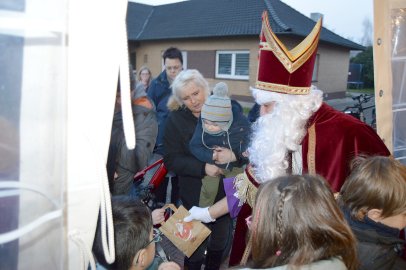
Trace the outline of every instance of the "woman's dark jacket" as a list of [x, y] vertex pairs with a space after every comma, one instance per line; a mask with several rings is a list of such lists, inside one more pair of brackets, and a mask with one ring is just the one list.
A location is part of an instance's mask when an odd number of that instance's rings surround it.
[[[237, 162], [232, 163], [226, 168], [231, 170], [235, 166], [239, 166], [248, 163], [248, 159], [243, 156], [242, 153], [247, 150], [250, 137], [250, 124], [246, 116], [244, 116], [241, 108], [237, 102], [232, 102], [233, 121], [228, 131], [229, 132], [223, 132], [218, 135], [212, 135], [205, 132], [203, 138], [205, 146], [202, 141], [202, 135], [203, 131], [201, 118], [199, 119], [193, 136], [190, 142], [190, 149], [193, 155], [205, 163], [215, 164], [212, 159], [213, 155], [213, 150], [206, 147], [207, 146], [211, 148], [217, 146], [227, 148], [231, 148], [237, 158]], [[217, 165], [220, 167], [225, 168], [227, 164]], [[230, 146], [228, 140], [229, 138]]]
[[401, 258], [402, 251], [405, 244], [405, 241], [399, 238], [399, 229], [389, 227], [381, 223], [377, 223], [367, 217], [360, 221], [352, 219], [349, 213], [349, 210], [344, 210], [344, 215], [358, 241], [357, 251], [358, 249], [358, 259], [360, 263], [359, 270], [402, 270], [406, 269], [406, 261]]
[[205, 175], [205, 163], [199, 160], [192, 155], [189, 149], [189, 142], [192, 137], [199, 118], [194, 116], [190, 110], [184, 107], [182, 107], [177, 110], [170, 112], [167, 119], [166, 126], [163, 139], [164, 143], [164, 163], [168, 170], [173, 172], [178, 176], [179, 182], [179, 192], [183, 205], [188, 209], [199, 204], [200, 191], [202, 183], [202, 179]]

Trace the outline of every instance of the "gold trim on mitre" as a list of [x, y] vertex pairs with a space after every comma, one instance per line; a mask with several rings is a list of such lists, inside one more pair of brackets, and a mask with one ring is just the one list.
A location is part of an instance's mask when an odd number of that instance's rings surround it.
[[310, 92], [310, 87], [299, 87], [291, 86], [280, 84], [270, 83], [259, 81], [257, 81], [255, 85], [256, 88], [268, 91], [270, 91], [287, 94], [296, 95], [302, 95], [309, 94]]
[[274, 54], [283, 65], [288, 72], [292, 73], [304, 64], [313, 54], [317, 49], [318, 41], [319, 37], [322, 27], [322, 19], [320, 18], [308, 36], [292, 50], [288, 50], [282, 42], [278, 38], [273, 32], [269, 22], [267, 11], [263, 11], [263, 16], [262, 33], [263, 31], [266, 41], [267, 42], [261, 42], [261, 50], [266, 50], [273, 51]]

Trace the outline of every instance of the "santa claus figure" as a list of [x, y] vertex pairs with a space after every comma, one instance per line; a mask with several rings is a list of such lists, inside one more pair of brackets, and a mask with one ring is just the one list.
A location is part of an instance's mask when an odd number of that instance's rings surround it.
[[[218, 217], [228, 212], [233, 217], [237, 217], [237, 227], [234, 235], [233, 246], [230, 256], [230, 266], [240, 264], [246, 244], [247, 223], [245, 219], [250, 215], [258, 186], [279, 176], [290, 174], [318, 174], [324, 177], [330, 184], [333, 191], [338, 192], [349, 173], [349, 165], [354, 157], [360, 155], [391, 155], [385, 145], [373, 129], [369, 126], [355, 118], [338, 111], [323, 102], [323, 92], [310, 85], [316, 57], [319, 37], [322, 28], [320, 19], [316, 24], [312, 31], [301, 43], [289, 51], [272, 31], [268, 19], [267, 13], [264, 11], [262, 30], [260, 38], [259, 64], [257, 81], [252, 93], [255, 100], [261, 106], [259, 119], [254, 123], [252, 140], [248, 149], [250, 164], [244, 172], [233, 179], [225, 179], [224, 184], [227, 194], [225, 198], [209, 208], [194, 207], [190, 210], [191, 214], [186, 220], [196, 219], [205, 222], [212, 222]], [[231, 156], [228, 149], [222, 149], [225, 155]]]

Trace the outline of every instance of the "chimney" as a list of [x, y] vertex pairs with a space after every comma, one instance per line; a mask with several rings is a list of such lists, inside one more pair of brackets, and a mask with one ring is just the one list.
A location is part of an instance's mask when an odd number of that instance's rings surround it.
[[323, 20], [323, 15], [322, 13], [314, 12], [315, 13], [311, 13], [310, 16], [311, 19], [317, 22], [319, 18], [322, 18]]

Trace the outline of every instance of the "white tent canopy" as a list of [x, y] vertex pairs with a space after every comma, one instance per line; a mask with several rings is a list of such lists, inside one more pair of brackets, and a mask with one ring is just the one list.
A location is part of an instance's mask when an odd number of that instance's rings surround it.
[[[134, 147], [135, 139], [131, 116], [128, 70], [127, 42], [125, 22], [127, 0], [5, 0], [0, 2], [0, 58], [2, 65], [0, 74], [0, 269], [86, 269], [90, 261], [93, 267], [90, 251], [93, 241], [99, 209], [101, 209], [105, 231], [111, 229], [110, 201], [105, 167], [116, 93], [118, 74], [120, 78], [125, 133], [130, 147]], [[378, 132], [397, 158], [404, 162], [406, 154], [406, 98], [404, 87], [406, 81], [405, 18], [406, 0], [375, 1], [375, 43], [374, 47]], [[114, 248], [111, 232], [110, 239], [104, 238], [107, 261], [114, 261]]]
[[[92, 258], [91, 249], [100, 207], [106, 229], [112, 229], [111, 209], [106, 170], [106, 164], [118, 77], [120, 73], [124, 126], [128, 146], [134, 147], [135, 139], [130, 100], [126, 27], [125, 23], [127, 4], [126, 0], [97, 1], [93, 0], [80, 1], [76, 0], [13, 0], [0, 3], [0, 58], [4, 67], [9, 66], [8, 72], [0, 71], [1, 78], [5, 77], [0, 89], [5, 92], [0, 108], [0, 130], [4, 136], [0, 136], [0, 156], [8, 154], [9, 165], [0, 168], [0, 206], [6, 209], [1, 215], [11, 221], [6, 224], [0, 223], [0, 258], [8, 269], [86, 269]], [[104, 239], [107, 261], [114, 261], [113, 233], [109, 232], [110, 240]]]

